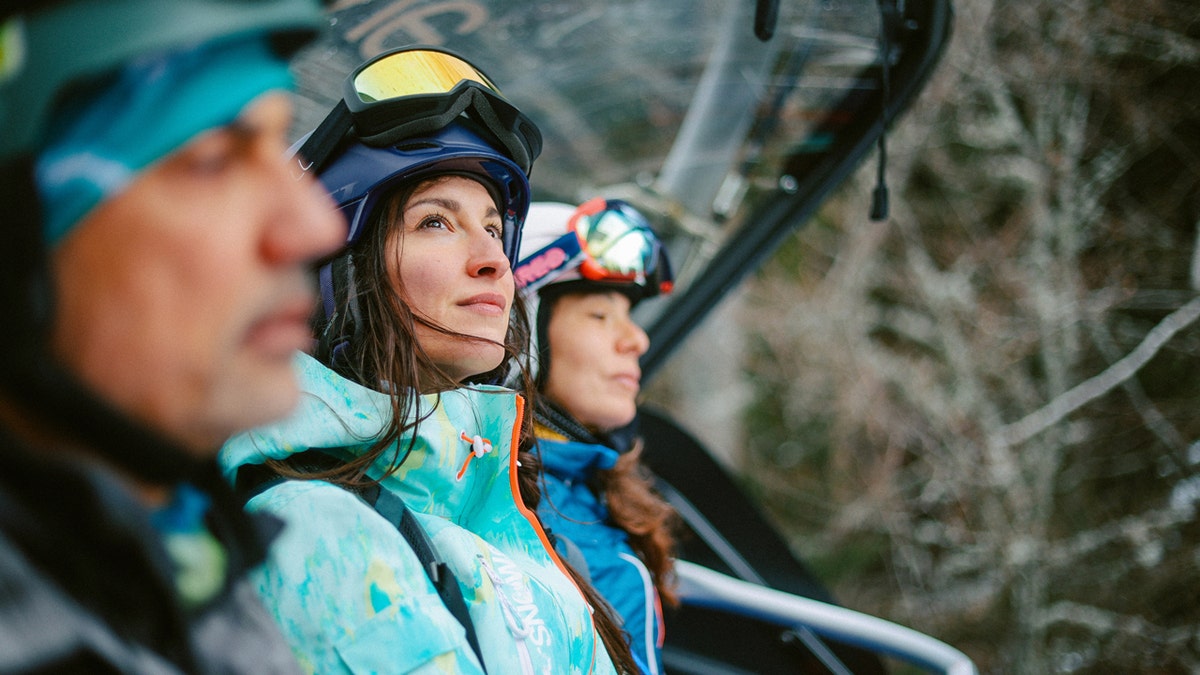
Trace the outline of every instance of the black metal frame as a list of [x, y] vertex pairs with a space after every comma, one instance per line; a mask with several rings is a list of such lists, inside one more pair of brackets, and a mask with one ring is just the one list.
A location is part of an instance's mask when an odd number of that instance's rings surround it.
[[890, 88], [885, 106], [882, 87], [867, 98], [850, 91], [835, 110], [881, 111], [871, 115], [860, 115], [837, 136], [837, 140], [814, 160], [811, 155], [794, 155], [787, 163], [785, 172], [797, 181], [795, 190], [776, 188], [732, 234], [703, 273], [684, 290], [668, 300], [647, 328], [651, 346], [641, 360], [644, 381], [648, 381], [694, 328], [698, 326], [725, 295], [772, 254], [786, 236], [804, 226], [835, 188], [843, 183], [871, 151], [887, 128], [911, 105], [939, 61], [950, 36], [953, 13], [949, 0], [909, 0], [905, 5], [891, 46], [897, 57], [890, 67]]

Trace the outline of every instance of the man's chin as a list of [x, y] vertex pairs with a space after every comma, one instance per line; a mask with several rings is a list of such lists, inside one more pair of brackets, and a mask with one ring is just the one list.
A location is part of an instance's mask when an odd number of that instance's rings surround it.
[[299, 401], [300, 393], [298, 383], [291, 359], [255, 369], [257, 376], [240, 378], [241, 386], [232, 385], [221, 407], [224, 412], [225, 428], [230, 436], [283, 419], [293, 412]]

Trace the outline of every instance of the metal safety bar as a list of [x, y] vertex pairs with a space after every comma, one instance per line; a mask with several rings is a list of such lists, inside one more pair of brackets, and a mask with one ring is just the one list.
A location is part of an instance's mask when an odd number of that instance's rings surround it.
[[718, 610], [776, 624], [783, 627], [801, 626], [830, 639], [864, 648], [900, 659], [929, 671], [946, 675], [978, 675], [978, 669], [972, 660], [959, 650], [932, 637], [901, 625], [860, 612], [787, 593], [731, 577], [690, 562], [680, 560], [674, 565], [679, 584], [679, 597], [683, 604]]

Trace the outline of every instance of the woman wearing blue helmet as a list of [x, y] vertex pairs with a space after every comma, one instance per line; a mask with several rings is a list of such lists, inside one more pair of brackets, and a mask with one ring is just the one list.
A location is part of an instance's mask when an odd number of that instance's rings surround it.
[[415, 48], [384, 54], [350, 75], [346, 99], [302, 145], [296, 166], [317, 173], [349, 224], [348, 248], [319, 268], [322, 301], [315, 317], [316, 355], [297, 357], [305, 397], [299, 411], [285, 422], [232, 439], [221, 453], [227, 472], [249, 497], [248, 509], [272, 512], [289, 522], [258, 581], [259, 593], [283, 627], [302, 663], [315, 672], [609, 673], [631, 671], [631, 659], [602, 603], [556, 554], [537, 517], [536, 460], [525, 452], [532, 434], [521, 396], [490, 383], [503, 381], [506, 361], [524, 350], [529, 331], [511, 272], [529, 202], [528, 169], [541, 147], [537, 129], [502, 97], [486, 76], [460, 57], [438, 49]]

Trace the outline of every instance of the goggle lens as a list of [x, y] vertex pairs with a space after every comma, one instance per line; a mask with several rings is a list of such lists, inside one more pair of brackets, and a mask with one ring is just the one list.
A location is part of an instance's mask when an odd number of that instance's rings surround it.
[[319, 174], [335, 155], [346, 134], [353, 130], [358, 141], [374, 147], [386, 147], [406, 138], [433, 133], [453, 123], [464, 114], [486, 129], [493, 146], [501, 149], [527, 175], [541, 150], [542, 138], [537, 126], [506, 99], [492, 81], [475, 66], [455, 54], [434, 48], [409, 48], [383, 55], [361, 66], [346, 81], [342, 99], [298, 150], [301, 171]]
[[482, 85], [497, 95], [503, 96], [497, 87], [481, 72], [469, 63], [451, 54], [428, 50], [417, 50], [395, 53], [381, 58], [367, 65], [352, 78], [352, 88], [361, 102], [370, 103], [414, 95], [444, 94], [450, 92], [460, 83], [466, 81]]
[[600, 200], [593, 200], [580, 206], [571, 220], [570, 227], [579, 238], [586, 257], [580, 268], [581, 276], [594, 281], [610, 281], [631, 282], [646, 286], [655, 285], [660, 292], [670, 291], [672, 276], [659, 240], [641, 215], [619, 202]]

